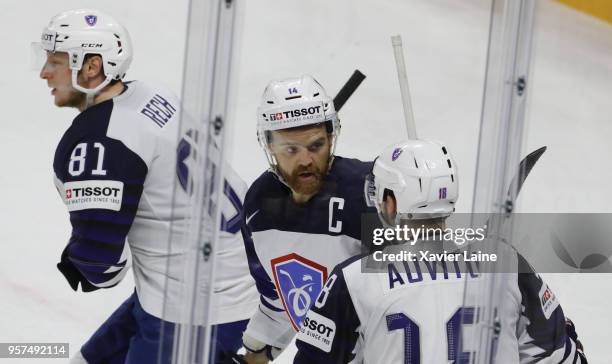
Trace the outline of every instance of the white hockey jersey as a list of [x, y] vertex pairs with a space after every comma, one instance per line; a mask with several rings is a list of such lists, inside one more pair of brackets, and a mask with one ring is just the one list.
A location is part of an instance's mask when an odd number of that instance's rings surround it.
[[[54, 168], [56, 186], [70, 213], [72, 235], [58, 266], [75, 291], [80, 283], [84, 291], [111, 287], [119, 282], [128, 269], [128, 259], [131, 255], [137, 294], [144, 309], [152, 315], [173, 322], [178, 322], [182, 305], [179, 292], [183, 290], [183, 260], [186, 250], [178, 239], [185, 229], [184, 220], [188, 213], [187, 194], [183, 189], [177, 189], [172, 207], [175, 177], [186, 174], [184, 149], [178, 148], [181, 143], [178, 139], [180, 103], [171, 92], [135, 81], [128, 83], [123, 93], [113, 98], [90, 107], [78, 115], [65, 133], [56, 150]], [[247, 304], [255, 308], [256, 293], [253, 282], [248, 276], [246, 258], [236, 223], [240, 218], [245, 186], [238, 176], [229, 169], [224, 203], [227, 212], [226, 221], [233, 222], [224, 228], [219, 247], [222, 274], [214, 290], [221, 296], [214, 300], [222, 308], [213, 308], [221, 320], [233, 321], [248, 318]], [[223, 260], [232, 268], [225, 271]], [[169, 237], [172, 232], [173, 240], [169, 246]], [[233, 312], [227, 307], [236, 307]]]
[[[454, 262], [430, 262], [423, 260], [384, 263], [380, 272], [362, 273], [362, 264], [368, 256], [357, 256], [337, 266], [301, 326], [296, 341], [298, 349], [294, 363], [342, 363], [353, 362], [376, 363], [469, 363], [474, 350], [479, 350], [471, 340], [470, 329], [476, 318], [476, 307], [463, 307], [465, 279], [480, 279], [476, 267], [468, 265], [458, 269]], [[565, 317], [557, 299], [548, 287], [533, 271], [529, 273], [503, 273], [505, 285], [499, 338], [495, 354], [495, 363], [573, 363], [580, 362], [575, 344], [565, 332]], [[514, 254], [515, 263], [524, 269], [529, 265], [519, 256]], [[466, 294], [476, 294], [472, 290]]]

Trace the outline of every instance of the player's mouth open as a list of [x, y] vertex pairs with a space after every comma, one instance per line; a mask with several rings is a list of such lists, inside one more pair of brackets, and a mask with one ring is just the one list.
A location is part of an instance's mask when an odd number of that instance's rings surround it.
[[300, 179], [308, 179], [315, 178], [315, 174], [310, 172], [301, 172], [303, 173], [299, 173], [298, 175]]

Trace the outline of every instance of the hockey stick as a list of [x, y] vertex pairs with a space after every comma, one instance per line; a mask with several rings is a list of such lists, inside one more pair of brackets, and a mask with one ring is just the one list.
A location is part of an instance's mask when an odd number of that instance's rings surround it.
[[409, 139], [416, 140], [417, 136], [415, 122], [411, 102], [405, 63], [403, 53], [402, 39], [400, 35], [396, 35], [391, 37], [399, 82], [403, 108], [405, 124], [408, 136]]
[[[544, 146], [533, 151], [523, 158], [519, 164], [517, 174], [512, 179], [508, 188], [506, 200], [504, 206], [504, 210], [507, 218], [513, 212], [515, 201], [526, 179], [536, 163], [548, 147]], [[491, 219], [497, 215], [493, 212], [486, 222], [484, 226], [491, 226]]]
[[508, 190], [506, 204], [505, 208], [507, 213], [512, 212], [514, 203], [526, 179], [536, 163], [543, 154], [547, 149], [547, 146], [543, 146], [533, 151], [522, 159], [519, 165], [518, 173], [512, 179]]
[[365, 75], [358, 70], [355, 70], [351, 76], [344, 85], [335, 97], [333, 101], [336, 112], [340, 110], [366, 77]]

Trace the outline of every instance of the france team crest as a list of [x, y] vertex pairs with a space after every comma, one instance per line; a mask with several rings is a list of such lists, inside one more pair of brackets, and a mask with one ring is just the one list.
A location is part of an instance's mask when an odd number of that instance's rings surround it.
[[97, 22], [97, 16], [95, 15], [86, 15], [85, 18], [86, 23], [90, 26], [94, 26]]
[[295, 330], [298, 331], [298, 327], [308, 311], [318, 296], [327, 278], [327, 269], [323, 266], [307, 259], [297, 254], [294, 253], [273, 259], [271, 263], [276, 285], [286, 311], [290, 318]]
[[392, 161], [393, 161], [397, 160], [403, 151], [403, 149], [402, 147], [398, 147], [397, 149], [396, 147], [392, 153]]

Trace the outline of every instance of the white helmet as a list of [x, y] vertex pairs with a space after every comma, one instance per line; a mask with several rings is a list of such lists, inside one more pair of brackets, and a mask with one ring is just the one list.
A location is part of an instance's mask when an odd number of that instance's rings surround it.
[[[43, 30], [41, 40], [41, 47], [44, 51], [68, 53], [70, 67], [72, 71], [72, 84], [74, 88], [89, 95], [94, 95], [107, 85], [113, 80], [122, 80], [132, 60], [133, 50], [130, 37], [126, 29], [110, 16], [97, 10], [88, 9], [66, 11], [54, 16]], [[84, 59], [86, 54], [98, 54], [102, 57], [104, 73], [106, 77], [105, 81], [94, 89], [88, 89], [78, 85], [77, 80], [78, 72], [82, 67]]]
[[323, 87], [312, 76], [304, 75], [300, 77], [270, 82], [264, 91], [258, 111], [258, 139], [267, 156], [272, 169], [276, 170], [277, 164], [268, 147], [271, 131], [298, 127], [322, 123], [326, 123], [328, 133], [332, 134], [330, 159], [334, 157], [335, 143], [340, 131], [340, 122], [337, 115], [332, 98], [328, 96]]
[[[454, 210], [454, 205], [458, 197], [458, 185], [456, 164], [445, 146], [438, 142], [422, 140], [410, 140], [386, 148], [375, 161], [371, 175], [366, 180], [366, 198], [368, 205], [376, 207], [383, 223], [389, 225], [399, 225], [401, 220], [414, 219], [427, 219], [448, 217]], [[383, 200], [387, 193], [393, 193], [397, 204], [397, 213], [393, 222], [387, 219], [383, 209]]]

